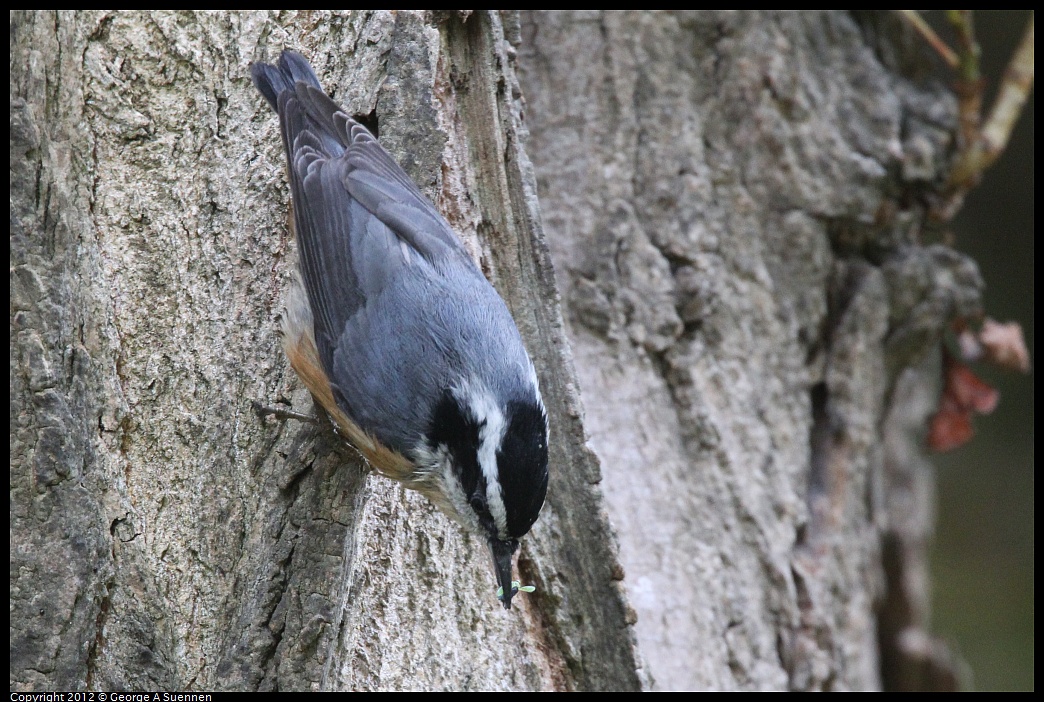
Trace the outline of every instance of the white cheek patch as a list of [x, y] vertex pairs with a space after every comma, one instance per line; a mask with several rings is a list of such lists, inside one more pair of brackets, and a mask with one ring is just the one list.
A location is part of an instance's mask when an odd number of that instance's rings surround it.
[[441, 493], [447, 499], [452, 510], [449, 514], [464, 527], [474, 533], [484, 533], [481, 525], [470, 505], [469, 496], [464, 494], [454, 467], [449, 449], [446, 445], [439, 445], [433, 451], [421, 446], [414, 449], [417, 465], [422, 466], [425, 476], [434, 476], [440, 487]]
[[469, 380], [463, 382], [453, 390], [455, 396], [480, 424], [479, 437], [479, 445], [477, 453], [478, 462], [487, 486], [486, 497], [487, 505], [501, 539], [508, 538], [506, 514], [499, 477], [496, 454], [500, 446], [507, 428], [507, 423], [502, 410], [490, 391], [481, 381]]

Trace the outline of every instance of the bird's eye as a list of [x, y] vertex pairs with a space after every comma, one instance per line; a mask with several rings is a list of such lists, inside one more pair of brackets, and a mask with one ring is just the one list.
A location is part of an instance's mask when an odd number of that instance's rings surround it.
[[475, 493], [470, 500], [470, 505], [474, 511], [480, 514], [484, 514], [487, 510], [487, 505], [484, 496], [479, 493]]

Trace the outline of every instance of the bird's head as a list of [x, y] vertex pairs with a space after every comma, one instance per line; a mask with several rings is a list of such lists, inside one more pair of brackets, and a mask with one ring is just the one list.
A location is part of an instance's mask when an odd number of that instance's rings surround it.
[[504, 607], [509, 608], [513, 596], [512, 557], [519, 545], [519, 539], [528, 533], [538, 516], [545, 499], [548, 482], [548, 428], [545, 410], [537, 390], [502, 402], [482, 384], [471, 382], [445, 392], [436, 407], [422, 454], [431, 470], [435, 471], [443, 493], [445, 509], [471, 532], [482, 539], [489, 547]]

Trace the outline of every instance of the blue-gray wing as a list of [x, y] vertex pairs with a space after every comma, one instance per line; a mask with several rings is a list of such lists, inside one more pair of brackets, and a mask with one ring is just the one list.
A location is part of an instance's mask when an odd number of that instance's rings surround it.
[[371, 301], [402, 278], [409, 267], [438, 266], [451, 259], [465, 275], [483, 277], [447, 223], [374, 137], [323, 92], [317, 78], [302, 55], [284, 50], [277, 65], [255, 63], [251, 68], [254, 83], [280, 117], [282, 136], [287, 157], [302, 278], [313, 314], [316, 345], [327, 375], [333, 378], [334, 354], [342, 336], [352, 327], [351, 320]]
[[536, 397], [534, 371], [506, 305], [486, 280], [472, 275], [459, 264], [450, 262], [431, 271], [416, 265], [407, 269], [395, 283], [370, 300], [348, 323], [337, 344], [332, 371], [345, 410], [357, 423], [373, 433], [382, 442], [409, 457], [426, 435], [436, 405], [447, 391], [476, 380], [503, 401]]
[[408, 456], [424, 438], [436, 404], [449, 392], [465, 384], [502, 402], [523, 401], [540, 404], [534, 371], [505, 304], [482, 275], [444, 219], [370, 133], [351, 118], [323, 92], [306, 59], [292, 52], [284, 52], [277, 66], [256, 63], [251, 69], [255, 84], [279, 116], [288, 165], [302, 277], [312, 314], [316, 348], [337, 404], [360, 425], [386, 445]]

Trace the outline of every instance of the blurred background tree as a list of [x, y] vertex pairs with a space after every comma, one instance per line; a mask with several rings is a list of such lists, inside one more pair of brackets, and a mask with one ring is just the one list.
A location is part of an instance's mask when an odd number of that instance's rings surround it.
[[[975, 690], [1032, 690], [1034, 686], [1033, 378], [984, 366], [975, 369], [1001, 392], [1001, 401], [993, 415], [977, 419], [975, 439], [951, 453], [937, 454], [939, 510], [932, 566], [934, 586], [934, 632], [948, 638], [971, 666]], [[986, 284], [984, 308], [993, 319], [1017, 321], [1022, 326], [1031, 355], [1034, 345], [1033, 265], [1034, 199], [1034, 106], [1031, 94], [1005, 152], [968, 196], [964, 208], [953, 221], [956, 248], [977, 260]], [[984, 105], [990, 105], [1011, 54], [1021, 39], [1030, 15], [1026, 11], [976, 11], [976, 30], [982, 50], [982, 73], [986, 81]], [[943, 38], [955, 44], [942, 12], [931, 12], [927, 17]]]

